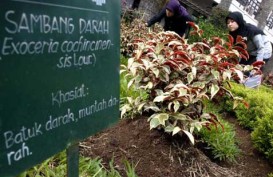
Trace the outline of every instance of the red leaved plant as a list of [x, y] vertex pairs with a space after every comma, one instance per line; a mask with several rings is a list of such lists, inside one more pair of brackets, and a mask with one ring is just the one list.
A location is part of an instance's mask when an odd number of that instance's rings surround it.
[[[127, 72], [127, 75], [131, 77], [128, 87], [134, 85], [136, 89], [145, 90], [149, 96], [147, 100], [136, 99], [137, 103], [131, 99], [128, 104], [124, 104], [121, 108], [121, 117], [126, 116], [126, 113], [132, 111], [132, 106], [128, 105], [131, 104], [140, 113], [147, 112], [151, 113], [149, 120], [151, 129], [161, 127], [174, 135], [178, 133], [185, 133], [189, 138], [194, 145], [194, 138], [193, 133], [195, 129], [199, 131], [202, 127], [212, 125], [220, 124], [215, 115], [203, 112], [203, 99], [214, 99], [218, 97], [222, 97], [226, 95], [238, 101], [241, 98], [233, 97], [232, 93], [223, 86], [231, 80], [238, 82], [243, 82], [243, 67], [238, 64], [239, 58], [249, 58], [245, 50], [245, 46], [233, 44], [233, 39], [229, 36], [229, 42], [217, 37], [190, 44], [174, 32], [166, 31], [168, 32], [150, 33], [143, 38], [137, 40], [130, 45], [134, 47], [132, 57], [128, 61], [128, 65], [123, 67], [122, 72]], [[201, 36], [203, 32], [193, 23], [189, 24], [194, 27], [192, 33]]]

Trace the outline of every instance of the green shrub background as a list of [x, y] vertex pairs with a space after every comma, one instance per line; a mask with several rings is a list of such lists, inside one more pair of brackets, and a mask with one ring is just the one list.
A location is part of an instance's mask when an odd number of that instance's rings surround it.
[[[253, 142], [255, 147], [261, 152], [273, 163], [273, 103], [273, 90], [269, 88], [264, 86], [260, 86], [259, 88], [255, 89], [247, 88], [242, 85], [232, 83], [232, 92], [236, 95], [243, 97], [249, 105], [248, 110], [244, 105], [240, 104], [235, 110], [233, 110], [238, 120], [240, 125], [252, 131], [251, 136]], [[230, 100], [225, 100], [222, 104], [222, 109], [226, 111], [231, 111], [233, 106]]]

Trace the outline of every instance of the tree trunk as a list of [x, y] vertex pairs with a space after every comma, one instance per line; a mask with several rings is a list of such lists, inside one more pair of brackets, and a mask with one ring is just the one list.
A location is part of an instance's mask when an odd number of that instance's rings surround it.
[[[267, 63], [264, 67], [263, 69], [263, 73], [264, 75], [268, 75], [269, 73], [273, 74], [273, 56], [271, 56], [271, 57]], [[271, 42], [271, 44], [273, 48], [273, 44]]]
[[229, 8], [233, 0], [221, 0], [221, 1], [218, 5], [218, 7], [223, 8], [221, 9], [229, 10]]
[[[273, 5], [273, 0], [262, 0], [262, 2], [261, 2], [259, 11], [255, 18], [258, 22], [258, 26], [260, 29], [264, 29], [266, 25], [266, 21], [268, 16], [273, 9], [272, 3]], [[272, 5], [269, 5], [270, 4]]]
[[[256, 16], [256, 20], [258, 21], [258, 27], [263, 30], [265, 28], [266, 24], [267, 17], [268, 17], [270, 13], [273, 9], [273, 6], [269, 4], [273, 4], [273, 0], [262, 0], [260, 7], [259, 12]], [[273, 55], [271, 58], [265, 66], [263, 70], [264, 74], [267, 75], [269, 73], [273, 73]]]

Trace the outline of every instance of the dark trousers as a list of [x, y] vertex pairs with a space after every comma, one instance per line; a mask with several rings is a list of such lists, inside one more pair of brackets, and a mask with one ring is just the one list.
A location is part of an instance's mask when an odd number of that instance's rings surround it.
[[248, 60], [242, 59], [241, 60], [239, 63], [245, 65], [250, 65], [256, 61], [256, 56], [249, 56], [249, 59]]

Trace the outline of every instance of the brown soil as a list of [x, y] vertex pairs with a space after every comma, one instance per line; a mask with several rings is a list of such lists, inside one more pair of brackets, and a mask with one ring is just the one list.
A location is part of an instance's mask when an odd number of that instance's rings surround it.
[[132, 163], [134, 163], [136, 172], [139, 177], [267, 177], [268, 173], [273, 173], [273, 165], [266, 161], [263, 156], [255, 151], [250, 140], [250, 132], [241, 128], [234, 118], [228, 118], [228, 121], [235, 125], [238, 141], [240, 142], [239, 147], [241, 148], [242, 152], [236, 163], [221, 163], [221, 164], [213, 162], [199, 149], [191, 145], [186, 138], [171, 137], [158, 130], [149, 130], [149, 124], [145, 118], [141, 118], [133, 120], [121, 120], [114, 126], [89, 138], [80, 144], [82, 155], [93, 158], [98, 157], [102, 158], [106, 167], [114, 156], [114, 160], [115, 166], [121, 173], [125, 177], [123, 161], [125, 159]]

